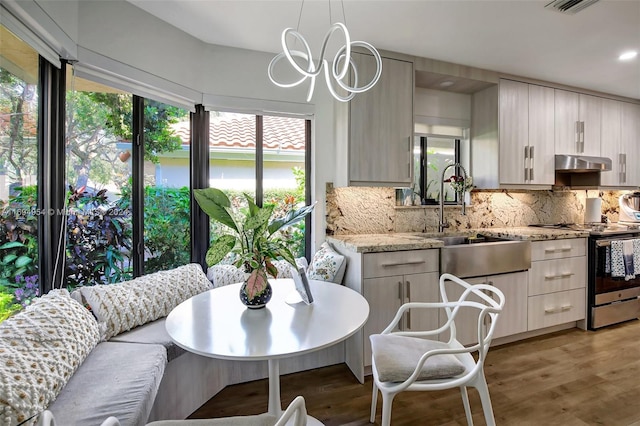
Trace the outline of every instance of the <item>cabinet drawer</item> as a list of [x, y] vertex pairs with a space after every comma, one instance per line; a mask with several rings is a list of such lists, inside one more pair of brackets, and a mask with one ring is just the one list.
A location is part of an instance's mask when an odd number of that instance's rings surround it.
[[559, 240], [537, 241], [531, 243], [531, 255], [532, 261], [546, 260], [578, 256], [586, 256], [586, 238], [577, 238], [575, 239], [563, 239]]
[[532, 262], [529, 277], [528, 295], [532, 296], [547, 293], [562, 291], [586, 287], [587, 275], [587, 265], [586, 256], [581, 256], [562, 259]]
[[586, 301], [585, 288], [528, 297], [528, 330], [534, 330], [551, 326], [580, 320], [585, 318]]
[[410, 274], [430, 272], [437, 272], [439, 268], [439, 250], [434, 249], [430, 250], [419, 250], [373, 253], [367, 253], [363, 255], [363, 278], [370, 278]]

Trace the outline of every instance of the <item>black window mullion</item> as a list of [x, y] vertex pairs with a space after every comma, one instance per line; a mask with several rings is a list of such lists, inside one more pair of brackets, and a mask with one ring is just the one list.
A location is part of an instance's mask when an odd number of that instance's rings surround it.
[[264, 120], [262, 115], [256, 115], [256, 145], [255, 162], [256, 184], [256, 192], [255, 197], [256, 203], [259, 207], [263, 207], [264, 196], [263, 177], [264, 167], [263, 163], [264, 159], [263, 144], [263, 124]]
[[[311, 131], [311, 120], [307, 119], [305, 122], [305, 204], [309, 206], [312, 202], [311, 184], [312, 162]], [[311, 238], [312, 222], [311, 215], [307, 215], [305, 218], [305, 256], [309, 262], [310, 261], [312, 252], [311, 245], [312, 240]]]
[[144, 274], [144, 98], [133, 95], [132, 126], [132, 198], [131, 205], [133, 240], [131, 259], [133, 263], [133, 276], [138, 277]]
[[209, 245], [210, 234], [209, 217], [199, 207], [193, 196], [192, 189], [209, 188], [209, 166], [210, 162], [209, 145], [209, 131], [210, 125], [209, 116], [209, 112], [205, 110], [203, 105], [197, 105], [195, 112], [190, 114], [191, 128], [190, 154], [190, 185], [191, 193], [190, 210], [191, 222], [190, 226], [191, 238], [191, 261], [200, 264], [206, 272], [207, 267], [205, 259], [207, 250]]
[[46, 213], [38, 216], [39, 278], [42, 294], [62, 285], [64, 274], [65, 246], [63, 225], [66, 218], [64, 210], [65, 204], [65, 123], [66, 63], [62, 61], [62, 69], [58, 69], [42, 57], [39, 57], [38, 151], [38, 198], [39, 208]]

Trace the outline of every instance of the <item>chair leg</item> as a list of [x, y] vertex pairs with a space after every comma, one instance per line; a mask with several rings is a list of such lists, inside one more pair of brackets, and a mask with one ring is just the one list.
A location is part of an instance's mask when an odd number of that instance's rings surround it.
[[466, 416], [468, 426], [473, 426], [472, 414], [468, 397], [468, 394], [466, 386], [461, 386], [460, 389]]
[[488, 387], [483, 371], [481, 370], [476, 380], [475, 386], [479, 393], [487, 426], [495, 426], [495, 421], [492, 408]]
[[373, 386], [371, 404], [370, 423], [375, 423], [375, 419], [376, 415], [377, 405], [378, 389], [376, 385], [375, 380], [373, 380]]
[[385, 394], [385, 392], [382, 392], [382, 415], [381, 426], [390, 426], [392, 404], [394, 398], [397, 394]]

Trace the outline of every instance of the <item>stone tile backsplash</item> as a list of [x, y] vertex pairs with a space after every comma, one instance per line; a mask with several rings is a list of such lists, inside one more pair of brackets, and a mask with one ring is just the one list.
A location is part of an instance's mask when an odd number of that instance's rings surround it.
[[[471, 194], [471, 205], [466, 207], [466, 215], [461, 215], [461, 206], [445, 206], [445, 217], [451, 225], [448, 231], [453, 231], [474, 228], [508, 227], [525, 226], [535, 223], [583, 223], [585, 198], [601, 196], [602, 200], [602, 212], [612, 222], [618, 222], [618, 197], [624, 192], [618, 191], [578, 190], [572, 191], [494, 190], [490, 191], [474, 190]], [[438, 224], [438, 206], [396, 207], [396, 194], [394, 188], [376, 187], [344, 187], [336, 188], [327, 183], [326, 206], [327, 235], [368, 234], [383, 234], [397, 232], [436, 232]]]

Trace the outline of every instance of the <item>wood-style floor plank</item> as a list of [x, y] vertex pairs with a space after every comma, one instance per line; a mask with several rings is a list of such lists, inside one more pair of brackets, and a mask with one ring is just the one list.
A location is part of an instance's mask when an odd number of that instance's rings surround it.
[[[640, 425], [640, 321], [633, 321], [592, 332], [573, 329], [510, 344], [491, 348], [485, 367], [497, 425]], [[341, 364], [281, 377], [282, 400], [285, 407], [297, 394], [305, 396], [308, 412], [328, 426], [339, 425], [359, 426], [368, 425], [372, 384], [369, 376], [363, 386], [356, 380], [345, 365]], [[405, 392], [395, 397], [392, 413], [392, 425], [467, 425], [459, 390], [449, 390], [438, 392]], [[266, 379], [227, 387], [195, 412], [190, 418], [213, 418], [237, 415], [257, 414], [267, 410], [268, 384]], [[475, 425], [485, 425], [478, 394], [471, 389], [470, 396]], [[381, 403], [379, 398], [376, 424], [380, 424]]]

